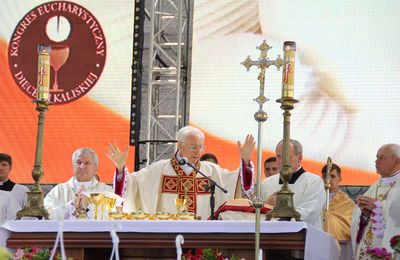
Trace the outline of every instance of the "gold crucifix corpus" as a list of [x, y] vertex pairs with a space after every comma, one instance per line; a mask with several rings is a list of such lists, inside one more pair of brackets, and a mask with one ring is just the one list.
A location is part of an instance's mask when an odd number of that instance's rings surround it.
[[241, 64], [245, 66], [248, 71], [253, 65], [259, 67], [261, 70], [260, 75], [259, 73], [258, 79], [260, 82], [260, 93], [258, 97], [254, 100], [260, 105], [260, 109], [262, 107], [263, 103], [264, 103], [269, 100], [264, 96], [264, 87], [265, 73], [265, 69], [271, 66], [271, 65], [275, 65], [277, 67], [278, 71], [283, 64], [283, 61], [279, 54], [277, 59], [275, 60], [271, 60], [267, 57], [268, 53], [268, 50], [272, 48], [272, 47], [268, 45], [266, 41], [264, 40], [262, 44], [258, 47], [256, 48], [261, 51], [259, 59], [256, 61], [251, 60], [249, 55]]

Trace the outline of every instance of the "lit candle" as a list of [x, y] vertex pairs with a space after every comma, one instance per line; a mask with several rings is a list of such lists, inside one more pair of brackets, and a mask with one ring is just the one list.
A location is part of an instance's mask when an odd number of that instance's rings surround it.
[[282, 98], [293, 98], [294, 90], [294, 79], [295, 59], [296, 43], [291, 41], [286, 41], [283, 45], [284, 57], [284, 61], [282, 79]]
[[50, 57], [51, 47], [48, 45], [38, 45], [38, 63], [37, 84], [37, 100], [47, 101], [49, 100], [49, 96], [50, 74]]

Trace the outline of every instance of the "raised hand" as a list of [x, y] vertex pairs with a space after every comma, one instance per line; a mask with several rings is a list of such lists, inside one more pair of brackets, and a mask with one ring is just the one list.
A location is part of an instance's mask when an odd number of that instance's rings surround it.
[[116, 143], [115, 141], [113, 144], [109, 143], [107, 147], [107, 149], [109, 153], [107, 154], [106, 155], [112, 160], [116, 167], [118, 171], [118, 174], [121, 174], [124, 166], [126, 163], [126, 162], [128, 155], [129, 150], [129, 146], [126, 147], [124, 152], [121, 152], [119, 148]]
[[247, 135], [246, 138], [245, 143], [242, 145], [240, 141], [237, 141], [238, 147], [239, 152], [246, 166], [250, 164], [251, 157], [254, 150], [255, 145], [254, 138], [252, 135]]

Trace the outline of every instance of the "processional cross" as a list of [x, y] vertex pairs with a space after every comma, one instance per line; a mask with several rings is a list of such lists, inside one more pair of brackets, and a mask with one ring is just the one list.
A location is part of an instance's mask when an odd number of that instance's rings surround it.
[[249, 55], [242, 64], [246, 67], [247, 71], [253, 66], [256, 66], [261, 69], [258, 79], [260, 83], [260, 91], [259, 95], [255, 100], [259, 105], [259, 109], [254, 115], [255, 120], [258, 122], [258, 143], [257, 166], [257, 178], [256, 193], [256, 197], [253, 201], [253, 206], [256, 210], [256, 230], [255, 245], [256, 243], [255, 252], [255, 259], [259, 259], [259, 252], [260, 220], [260, 211], [264, 204], [260, 196], [261, 192], [261, 177], [262, 155], [262, 146], [263, 138], [262, 123], [266, 121], [268, 117], [266, 111], [263, 111], [263, 104], [270, 99], [264, 97], [265, 74], [265, 70], [272, 65], [276, 66], [278, 70], [284, 63], [279, 54], [277, 60], [271, 60], [266, 56], [268, 56], [268, 52], [272, 47], [268, 45], [265, 39], [262, 44], [256, 48], [261, 51], [260, 56], [257, 61], [251, 60]]

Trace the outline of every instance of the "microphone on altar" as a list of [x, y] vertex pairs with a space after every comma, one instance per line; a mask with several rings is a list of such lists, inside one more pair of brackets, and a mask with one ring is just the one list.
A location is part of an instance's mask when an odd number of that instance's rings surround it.
[[218, 188], [225, 193], [227, 193], [227, 190], [223, 188], [219, 185], [213, 180], [207, 176], [195, 167], [190, 163], [189, 163], [187, 158], [186, 157], [182, 157], [182, 159], [178, 161], [178, 164], [182, 166], [185, 165], [187, 165], [193, 169], [198, 173], [200, 174], [208, 180], [210, 181], [211, 185], [206, 184], [205, 186], [205, 190], [208, 191], [209, 189], [211, 194], [210, 198], [210, 202], [211, 214], [210, 219], [213, 220], [215, 219], [214, 212], [215, 204], [215, 200], [214, 196], [215, 192], [215, 187], [219, 187]]

